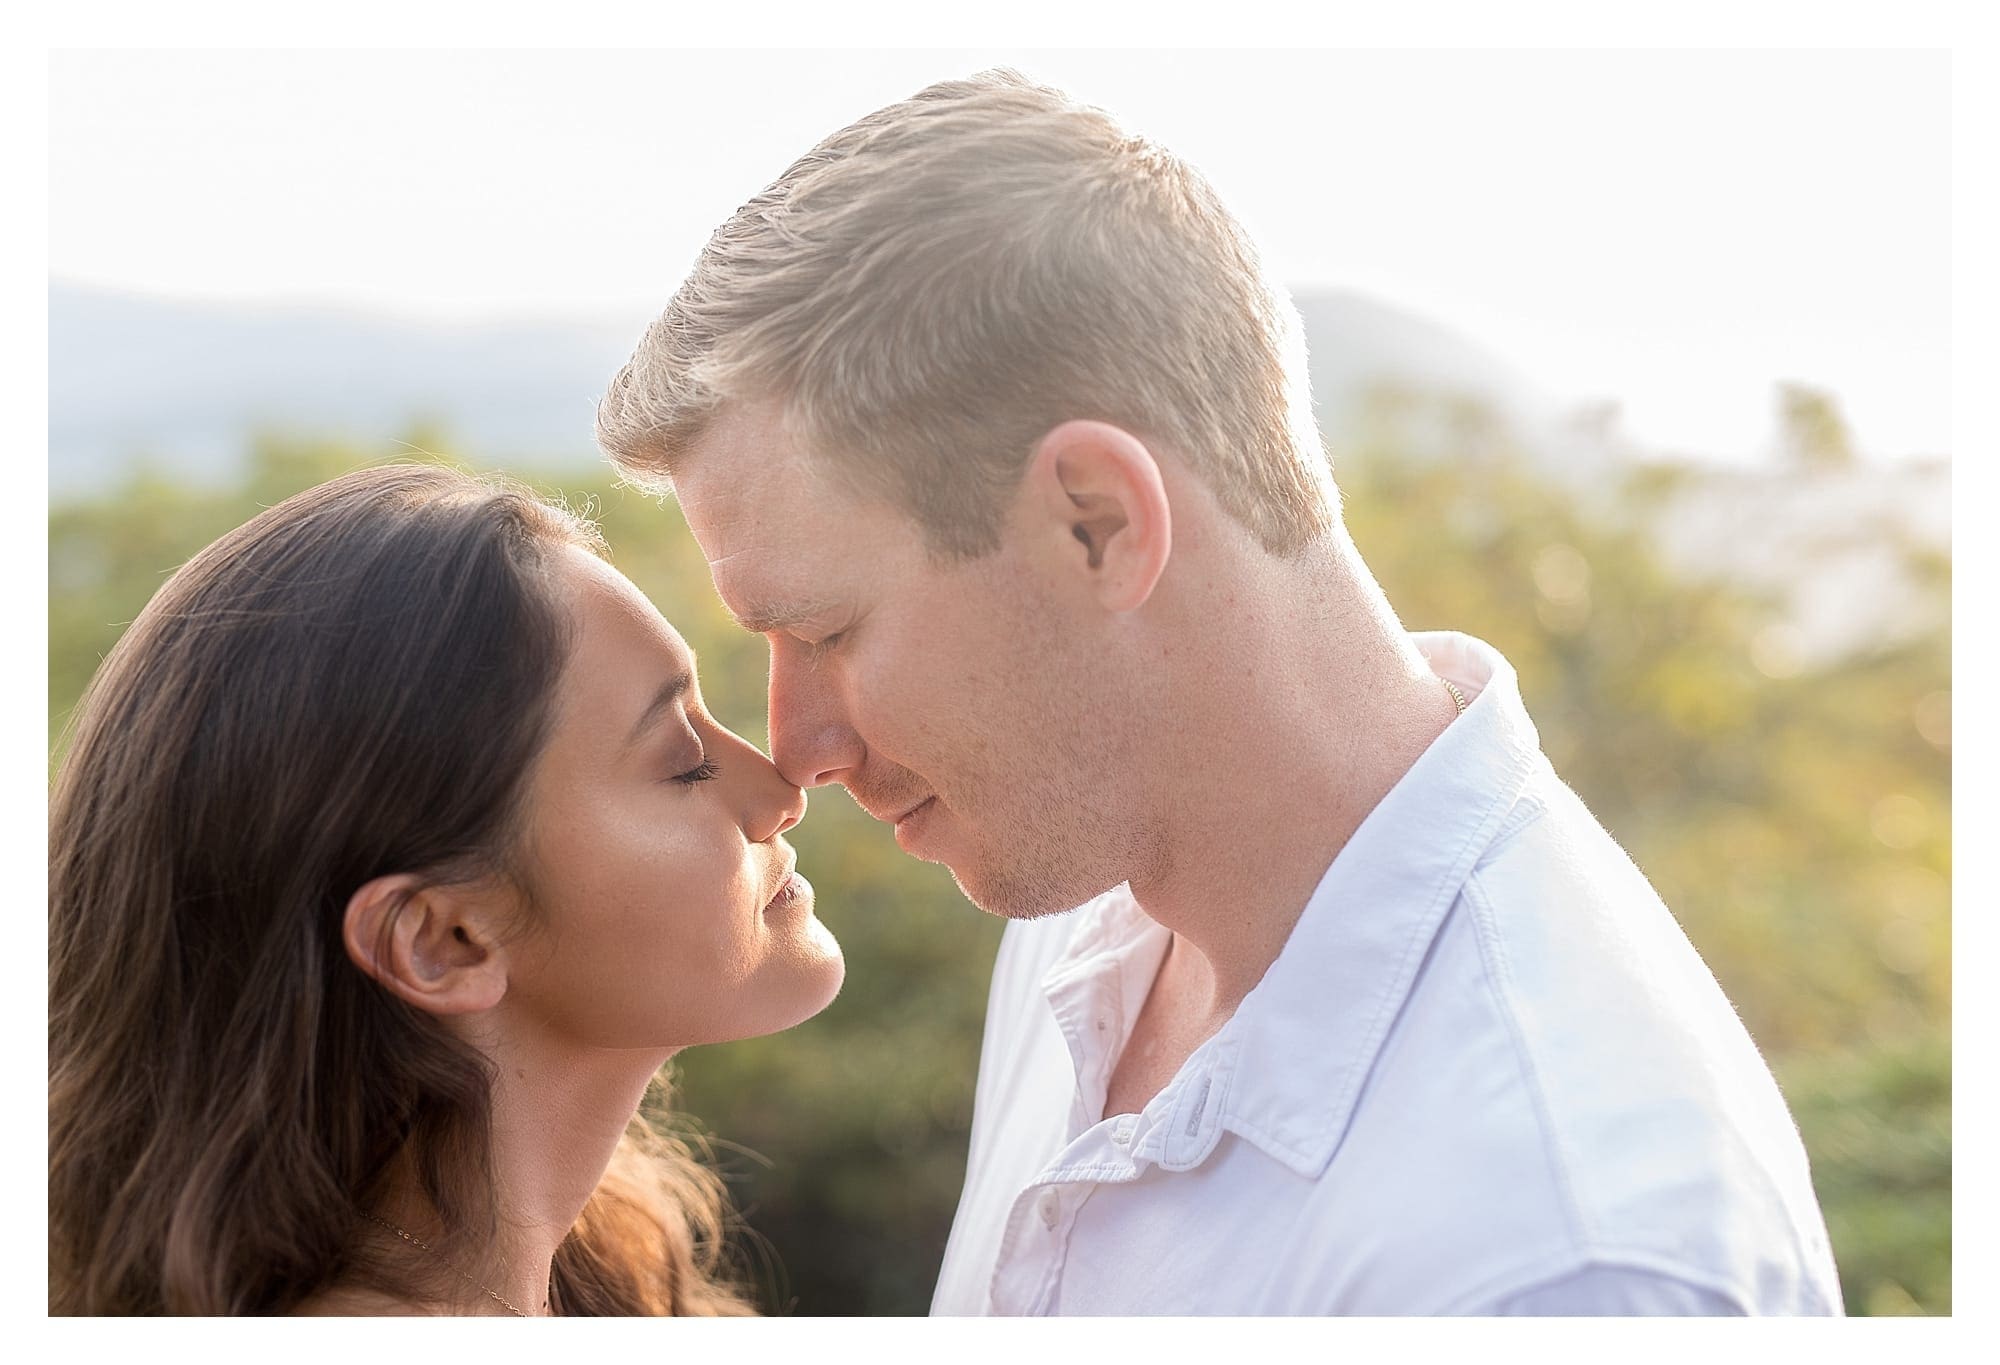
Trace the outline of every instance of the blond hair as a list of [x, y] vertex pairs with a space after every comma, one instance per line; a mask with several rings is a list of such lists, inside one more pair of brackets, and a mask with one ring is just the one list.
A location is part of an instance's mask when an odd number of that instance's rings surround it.
[[1158, 145], [1122, 130], [1109, 116], [1007, 69], [932, 85], [831, 135], [719, 227], [683, 285], [611, 384], [598, 412], [598, 441], [630, 480], [661, 488], [722, 405], [751, 397], [781, 401], [788, 429], [861, 491], [884, 496], [915, 516], [935, 553], [974, 556], [997, 545], [999, 512], [1039, 438], [1066, 419], [1103, 419], [1177, 452], [1270, 552], [1290, 556], [1332, 527], [1338, 502], [1312, 415], [1298, 314], [1266, 278], [1248, 236], [1197, 172]]

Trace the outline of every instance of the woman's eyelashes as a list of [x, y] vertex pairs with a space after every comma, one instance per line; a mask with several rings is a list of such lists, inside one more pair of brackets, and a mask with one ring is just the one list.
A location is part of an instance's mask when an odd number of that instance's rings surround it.
[[676, 783], [691, 784], [710, 780], [718, 775], [720, 769], [714, 760], [705, 757], [701, 763], [693, 768], [675, 775], [672, 779]]

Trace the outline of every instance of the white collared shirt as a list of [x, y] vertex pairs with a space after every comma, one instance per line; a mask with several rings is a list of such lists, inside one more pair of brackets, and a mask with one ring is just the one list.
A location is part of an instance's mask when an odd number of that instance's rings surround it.
[[1069, 914], [1009, 925], [993, 972], [966, 1181], [932, 1306], [937, 1314], [1840, 1314], [1841, 1294], [1800, 1138], [1769, 1071], [1714, 979], [1646, 880], [1546, 762], [1507, 661], [1479, 640], [1442, 632], [1414, 636], [1436, 670], [1474, 699], [1359, 827], [1325, 873], [1279, 956], [1232, 1017], [1138, 1114], [1102, 1115], [1108, 1083], [1170, 939], [1121, 886]]

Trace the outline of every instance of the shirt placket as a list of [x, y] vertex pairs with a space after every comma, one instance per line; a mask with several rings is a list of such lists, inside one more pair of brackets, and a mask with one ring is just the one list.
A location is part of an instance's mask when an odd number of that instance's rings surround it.
[[1063, 1151], [1013, 1200], [989, 1291], [994, 1312], [1010, 1315], [1036, 1315], [1048, 1312], [1057, 1292], [1077, 1214], [1100, 1182], [1133, 1179], [1128, 1119], [1117, 1128], [1097, 1122], [1110, 1071], [1123, 1035], [1108, 1023], [1121, 1017], [1121, 991], [1116, 970], [1081, 973], [1053, 982], [1047, 989], [1048, 999], [1071, 1056], [1075, 1079]]

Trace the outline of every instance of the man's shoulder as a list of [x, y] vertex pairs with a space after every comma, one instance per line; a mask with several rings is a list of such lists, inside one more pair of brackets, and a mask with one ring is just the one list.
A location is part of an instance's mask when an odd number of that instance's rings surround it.
[[[1556, 1215], [1573, 1253], [1618, 1264], [1677, 1268], [1693, 1282], [1730, 1286], [1789, 1285], [1778, 1302], [1813, 1302], [1829, 1296], [1832, 1266], [1802, 1144], [1769, 1068], [1709, 969], [1649, 882], [1577, 798], [1551, 776], [1531, 784], [1505, 838], [1497, 839], [1471, 874], [1437, 950], [1444, 976], [1418, 985], [1404, 1024], [1431, 1045], [1398, 1052], [1436, 1068], [1418, 1085], [1419, 1094], [1513, 1094], [1488, 1112], [1456, 1108], [1461, 1124], [1496, 1121], [1486, 1139], [1502, 1148], [1523, 1144], [1541, 1155], [1522, 1169], [1547, 1182], [1541, 1212]], [[1458, 1141], [1476, 1149], [1481, 1141], [1463, 1126]]]
[[1592, 1044], [1608, 1051], [1648, 1051], [1663, 1039], [1680, 1041], [1672, 1059], [1706, 1069], [1699, 1054], [1715, 1049], [1755, 1055], [1746, 1030], [1679, 922], [1637, 865], [1571, 791], [1551, 774], [1531, 784], [1466, 880], [1459, 897], [1460, 927], [1478, 944], [1480, 969], [1523, 1050], [1536, 1057]]

